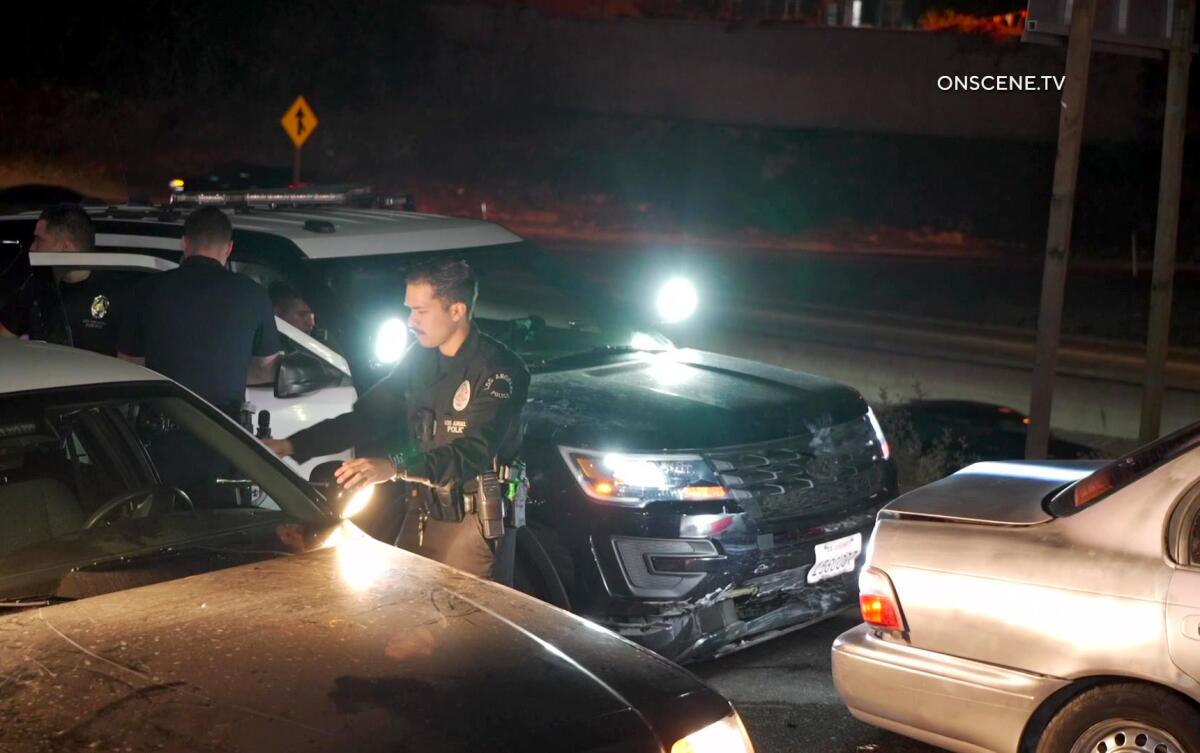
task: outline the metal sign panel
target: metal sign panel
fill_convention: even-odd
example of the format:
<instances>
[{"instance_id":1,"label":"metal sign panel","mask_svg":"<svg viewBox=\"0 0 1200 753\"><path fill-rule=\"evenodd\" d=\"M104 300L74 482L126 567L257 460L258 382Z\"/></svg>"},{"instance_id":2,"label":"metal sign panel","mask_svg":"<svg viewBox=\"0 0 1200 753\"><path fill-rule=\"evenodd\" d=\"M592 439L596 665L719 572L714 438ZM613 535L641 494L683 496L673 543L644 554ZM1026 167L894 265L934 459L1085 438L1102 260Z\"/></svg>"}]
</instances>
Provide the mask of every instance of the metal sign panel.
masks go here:
<instances>
[{"instance_id":1,"label":"metal sign panel","mask_svg":"<svg viewBox=\"0 0 1200 753\"><path fill-rule=\"evenodd\" d=\"M303 96L299 96L280 120L282 126L294 143L297 148L302 147L318 125L318 118Z\"/></svg>"}]
</instances>

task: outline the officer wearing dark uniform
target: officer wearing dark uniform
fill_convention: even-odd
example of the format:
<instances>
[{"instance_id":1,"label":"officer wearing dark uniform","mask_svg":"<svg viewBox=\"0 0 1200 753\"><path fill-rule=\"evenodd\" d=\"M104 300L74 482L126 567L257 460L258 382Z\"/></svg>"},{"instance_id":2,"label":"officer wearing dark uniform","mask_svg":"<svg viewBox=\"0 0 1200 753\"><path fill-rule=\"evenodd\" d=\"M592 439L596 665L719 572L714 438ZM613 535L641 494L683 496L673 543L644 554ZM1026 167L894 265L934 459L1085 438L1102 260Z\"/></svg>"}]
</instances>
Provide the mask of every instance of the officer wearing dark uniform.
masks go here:
<instances>
[{"instance_id":1,"label":"officer wearing dark uniform","mask_svg":"<svg viewBox=\"0 0 1200 753\"><path fill-rule=\"evenodd\" d=\"M268 440L269 446L281 455L293 455L300 461L371 443L388 449L386 456L346 461L335 475L346 489L393 480L402 481L408 510L396 545L481 577L510 582L512 540L505 540L502 508L508 507L520 479L513 471L521 443L520 414L528 393L529 374L520 358L500 343L479 331L471 319L477 288L473 271L463 262L439 262L412 271L407 278L406 304L411 310L409 324L422 347L411 347L392 373L357 400L352 412L323 422L283 440Z\"/></svg>"},{"instance_id":2,"label":"officer wearing dark uniform","mask_svg":"<svg viewBox=\"0 0 1200 753\"><path fill-rule=\"evenodd\" d=\"M138 285L121 331L118 350L122 358L141 363L186 386L230 416L239 417L244 400L246 385L272 382L281 350L272 304L266 290L252 280L227 270L225 264L232 249L232 229L229 219L218 208L208 207L193 212L185 222L183 240L184 260L178 269L149 276Z\"/></svg>"},{"instance_id":3,"label":"officer wearing dark uniform","mask_svg":"<svg viewBox=\"0 0 1200 753\"><path fill-rule=\"evenodd\" d=\"M117 337L130 279L127 273L80 269L69 269L62 273L36 267L0 311L0 336L19 336L77 347L110 356L117 355ZM94 250L95 229L88 215L76 204L62 204L45 210L37 221L30 250L31 255L46 252L89 252Z\"/></svg>"},{"instance_id":4,"label":"officer wearing dark uniform","mask_svg":"<svg viewBox=\"0 0 1200 753\"><path fill-rule=\"evenodd\" d=\"M193 212L185 222L183 240L184 260L177 269L148 276L136 288L120 334L118 346L120 358L147 366L180 383L249 429L247 418L242 414L246 385L273 382L281 351L272 306L266 290L253 281L224 267L232 248L232 224L222 211L212 206ZM197 504L216 507L238 504L236 489L216 482L231 472L229 464L191 434L156 416L144 417L150 453L163 481L182 488Z\"/></svg>"}]
</instances>

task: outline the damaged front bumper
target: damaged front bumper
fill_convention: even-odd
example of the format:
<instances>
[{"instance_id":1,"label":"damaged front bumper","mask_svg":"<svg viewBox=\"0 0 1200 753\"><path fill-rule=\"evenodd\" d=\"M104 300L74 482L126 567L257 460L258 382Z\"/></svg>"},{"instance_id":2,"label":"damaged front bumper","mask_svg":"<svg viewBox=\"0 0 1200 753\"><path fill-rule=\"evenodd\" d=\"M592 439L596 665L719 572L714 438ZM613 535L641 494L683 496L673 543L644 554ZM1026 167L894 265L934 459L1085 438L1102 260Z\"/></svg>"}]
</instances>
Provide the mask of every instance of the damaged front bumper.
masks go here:
<instances>
[{"instance_id":1,"label":"damaged front bumper","mask_svg":"<svg viewBox=\"0 0 1200 753\"><path fill-rule=\"evenodd\" d=\"M588 616L613 631L676 661L689 662L723 655L836 615L857 604L857 575L865 556L867 540L873 527L876 510L870 509L826 525L766 536L744 519L711 539L659 539L613 536L592 544L602 571L616 573L604 583L611 597L604 608ZM861 548L851 571L809 583L808 575L815 562L817 546L856 535L861 536Z\"/></svg>"}]
</instances>

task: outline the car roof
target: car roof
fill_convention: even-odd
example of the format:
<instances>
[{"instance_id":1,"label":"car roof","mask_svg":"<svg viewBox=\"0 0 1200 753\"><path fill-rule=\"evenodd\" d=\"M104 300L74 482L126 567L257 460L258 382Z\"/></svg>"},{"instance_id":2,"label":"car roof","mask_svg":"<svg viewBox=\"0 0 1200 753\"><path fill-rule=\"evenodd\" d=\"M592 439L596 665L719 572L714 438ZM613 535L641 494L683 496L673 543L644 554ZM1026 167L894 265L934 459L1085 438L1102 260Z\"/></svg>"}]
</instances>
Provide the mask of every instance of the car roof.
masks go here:
<instances>
[{"instance_id":1,"label":"car roof","mask_svg":"<svg viewBox=\"0 0 1200 753\"><path fill-rule=\"evenodd\" d=\"M117 359L70 347L0 337L0 394L66 387L137 381L165 381L164 377L137 365Z\"/></svg>"},{"instance_id":2,"label":"car roof","mask_svg":"<svg viewBox=\"0 0 1200 753\"><path fill-rule=\"evenodd\" d=\"M292 241L308 258L319 259L423 252L505 245L521 242L522 238L499 225L486 221L396 210L329 207L224 209L235 231L273 235ZM125 205L105 207L84 207L97 225L97 247L117 246L178 251L184 221L191 208ZM0 216L0 220L37 220L38 212Z\"/></svg>"}]
</instances>

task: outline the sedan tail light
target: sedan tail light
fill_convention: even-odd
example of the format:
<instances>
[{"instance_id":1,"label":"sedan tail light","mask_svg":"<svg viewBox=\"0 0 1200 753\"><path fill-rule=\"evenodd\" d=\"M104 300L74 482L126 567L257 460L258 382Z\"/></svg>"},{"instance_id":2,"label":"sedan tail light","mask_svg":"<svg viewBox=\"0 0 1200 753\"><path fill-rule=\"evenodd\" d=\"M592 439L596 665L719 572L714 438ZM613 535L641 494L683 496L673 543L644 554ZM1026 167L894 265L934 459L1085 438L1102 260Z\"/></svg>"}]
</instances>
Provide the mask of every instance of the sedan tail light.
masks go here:
<instances>
[{"instance_id":1,"label":"sedan tail light","mask_svg":"<svg viewBox=\"0 0 1200 753\"><path fill-rule=\"evenodd\" d=\"M868 567L861 572L859 580L860 608L864 622L877 629L904 632L908 629L893 585L890 579L883 571L873 567Z\"/></svg>"}]
</instances>

